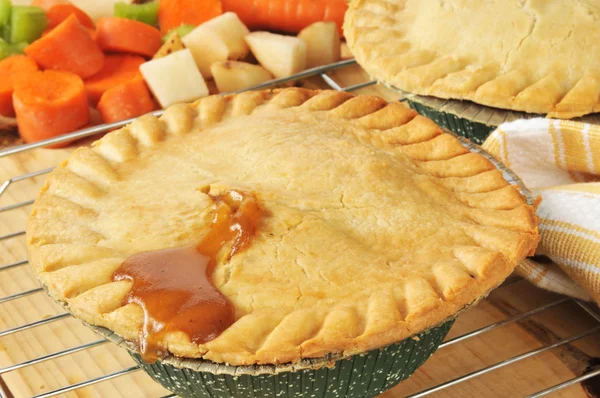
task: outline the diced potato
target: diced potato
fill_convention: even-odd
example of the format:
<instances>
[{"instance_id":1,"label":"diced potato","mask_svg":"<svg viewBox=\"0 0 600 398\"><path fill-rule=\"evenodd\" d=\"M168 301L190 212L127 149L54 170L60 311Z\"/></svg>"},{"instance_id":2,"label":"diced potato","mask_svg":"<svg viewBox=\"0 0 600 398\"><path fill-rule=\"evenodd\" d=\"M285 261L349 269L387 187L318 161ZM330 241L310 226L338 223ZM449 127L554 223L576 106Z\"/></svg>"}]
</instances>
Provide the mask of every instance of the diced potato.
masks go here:
<instances>
[{"instance_id":1,"label":"diced potato","mask_svg":"<svg viewBox=\"0 0 600 398\"><path fill-rule=\"evenodd\" d=\"M176 103L189 102L208 95L208 88L199 70L189 49L185 49L173 53L164 57L146 62L140 66L140 70L149 87L163 108Z\"/></svg>"},{"instance_id":2,"label":"diced potato","mask_svg":"<svg viewBox=\"0 0 600 398\"><path fill-rule=\"evenodd\" d=\"M297 36L306 42L307 48L307 68L311 68L336 62L340 60L341 43L336 24L333 22L316 22L303 29Z\"/></svg>"},{"instance_id":3,"label":"diced potato","mask_svg":"<svg viewBox=\"0 0 600 398\"><path fill-rule=\"evenodd\" d=\"M222 61L243 59L248 53L250 49L243 38L250 32L234 12L227 12L200 25L188 34L182 39L183 43L191 52L202 74L206 79L212 76L210 66L215 62Z\"/></svg>"},{"instance_id":4,"label":"diced potato","mask_svg":"<svg viewBox=\"0 0 600 398\"><path fill-rule=\"evenodd\" d=\"M251 33L246 36L246 40L252 52L261 65L278 78L292 75L306 69L307 48L306 44L303 40L296 37L282 35L259 31Z\"/></svg>"},{"instance_id":5,"label":"diced potato","mask_svg":"<svg viewBox=\"0 0 600 398\"><path fill-rule=\"evenodd\" d=\"M173 32L169 34L164 43L154 56L153 59L161 58L175 52L185 49L185 47L182 42L181 38L177 32L173 31Z\"/></svg>"},{"instance_id":6,"label":"diced potato","mask_svg":"<svg viewBox=\"0 0 600 398\"><path fill-rule=\"evenodd\" d=\"M211 65L211 71L218 89L220 93L236 91L256 85L272 79L273 77L266 69L259 65L236 61L220 61Z\"/></svg>"},{"instance_id":7,"label":"diced potato","mask_svg":"<svg viewBox=\"0 0 600 398\"><path fill-rule=\"evenodd\" d=\"M124 2L128 4L134 3L134 0L71 0L71 3L76 6L82 10L87 14L95 21L100 18L107 17L112 17L114 12L114 5L119 2Z\"/></svg>"}]
</instances>

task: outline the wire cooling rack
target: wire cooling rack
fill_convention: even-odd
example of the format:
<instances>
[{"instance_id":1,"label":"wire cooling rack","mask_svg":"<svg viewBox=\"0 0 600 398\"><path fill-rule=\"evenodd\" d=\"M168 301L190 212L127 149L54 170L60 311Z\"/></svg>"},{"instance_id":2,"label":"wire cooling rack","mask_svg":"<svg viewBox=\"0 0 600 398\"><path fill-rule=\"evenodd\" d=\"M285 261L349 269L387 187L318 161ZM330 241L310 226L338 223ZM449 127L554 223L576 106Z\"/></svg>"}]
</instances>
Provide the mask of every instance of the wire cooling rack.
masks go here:
<instances>
[{"instance_id":1,"label":"wire cooling rack","mask_svg":"<svg viewBox=\"0 0 600 398\"><path fill-rule=\"evenodd\" d=\"M446 389L543 353L574 342L600 331L600 316L595 306L580 301L567 298L559 298L535 308L512 316L499 322L493 323L445 341L438 350L443 350L449 346L460 343L500 328L519 322L556 307L570 303L574 303L589 315L593 321L592 325L582 331L543 346L512 357L418 392L409 396L411 398L430 396ZM320 76L333 89L350 92L375 84L374 80L346 87L342 87L326 73L356 64L354 60L350 59L324 66L310 69L289 77L274 80L248 89L264 89L313 76ZM90 136L119 128L132 120L92 127L70 134L35 143L16 146L0 151L0 159L9 156L41 147ZM100 339L14 364L0 369L0 376L13 372L47 361L71 355L107 343L104 339ZM139 367L135 366L32 396L34 398L43 398L56 396L139 371ZM20 333L30 329L60 321L70 317L69 313L60 313L49 317L4 330L0 330L0 338ZM542 397L556 392L600 374L600 368L584 372L578 376L530 395L528 397ZM21 181L31 179L52 172L52 167L29 173L15 176L0 185L0 198L15 184ZM37 287L0 298L0 305L43 291L41 287ZM31 205L34 200L28 200L0 207L0 214ZM17 238L25 234L24 226L16 225L16 230L0 237L0 242ZM0 265L0 274L14 268L26 265L28 261L24 259L16 262ZM7 398L13 396L6 386L0 383L0 397ZM519 281L519 278L510 278L500 289L505 289L509 285ZM176 395L167 395L161 398L174 397ZM163 111L156 111L155 115L160 115Z\"/></svg>"}]
</instances>

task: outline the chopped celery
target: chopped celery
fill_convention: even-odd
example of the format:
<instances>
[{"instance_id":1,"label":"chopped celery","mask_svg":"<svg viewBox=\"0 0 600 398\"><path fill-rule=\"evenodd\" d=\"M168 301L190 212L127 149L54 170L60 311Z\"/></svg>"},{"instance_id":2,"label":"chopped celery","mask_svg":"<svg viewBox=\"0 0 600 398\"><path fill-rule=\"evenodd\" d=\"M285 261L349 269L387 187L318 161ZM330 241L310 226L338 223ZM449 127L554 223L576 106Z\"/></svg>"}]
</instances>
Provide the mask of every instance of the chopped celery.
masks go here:
<instances>
[{"instance_id":1,"label":"chopped celery","mask_svg":"<svg viewBox=\"0 0 600 398\"><path fill-rule=\"evenodd\" d=\"M167 41L171 34L176 33L178 34L180 38L182 38L196 28L196 26L195 25L187 24L183 24L179 26L179 27L171 29L166 35L164 35L162 39L163 43Z\"/></svg>"},{"instance_id":2,"label":"chopped celery","mask_svg":"<svg viewBox=\"0 0 600 398\"><path fill-rule=\"evenodd\" d=\"M11 28L10 24L6 24L8 25L0 26L0 38L8 42L10 39L10 28Z\"/></svg>"},{"instance_id":3,"label":"chopped celery","mask_svg":"<svg viewBox=\"0 0 600 398\"><path fill-rule=\"evenodd\" d=\"M10 22L12 5L10 0L0 0L0 38L6 40L10 40Z\"/></svg>"},{"instance_id":4,"label":"chopped celery","mask_svg":"<svg viewBox=\"0 0 600 398\"><path fill-rule=\"evenodd\" d=\"M0 27L2 27L9 24L10 23L11 11L12 5L10 0L0 0Z\"/></svg>"},{"instance_id":5,"label":"chopped celery","mask_svg":"<svg viewBox=\"0 0 600 398\"><path fill-rule=\"evenodd\" d=\"M13 54L23 54L24 52L25 47L29 46L27 42L20 42L18 43L13 43L10 45L12 50Z\"/></svg>"},{"instance_id":6,"label":"chopped celery","mask_svg":"<svg viewBox=\"0 0 600 398\"><path fill-rule=\"evenodd\" d=\"M0 60L1 60L13 54L12 53L10 46L7 42L0 38Z\"/></svg>"},{"instance_id":7,"label":"chopped celery","mask_svg":"<svg viewBox=\"0 0 600 398\"><path fill-rule=\"evenodd\" d=\"M27 43L10 44L5 41L1 39L0 40L0 60L1 60L14 54L19 54L23 53L24 48L27 46Z\"/></svg>"},{"instance_id":8,"label":"chopped celery","mask_svg":"<svg viewBox=\"0 0 600 398\"><path fill-rule=\"evenodd\" d=\"M115 3L114 8L114 15L118 17L136 20L153 26L158 26L158 1L154 1L149 3L137 4L129 4L122 2Z\"/></svg>"},{"instance_id":9,"label":"chopped celery","mask_svg":"<svg viewBox=\"0 0 600 398\"><path fill-rule=\"evenodd\" d=\"M25 42L30 43L39 38L47 26L47 21L45 13L41 8L32 6L13 6L11 16L10 43L16 43Z\"/></svg>"},{"instance_id":10,"label":"chopped celery","mask_svg":"<svg viewBox=\"0 0 600 398\"><path fill-rule=\"evenodd\" d=\"M188 34L197 27L195 25L187 24L183 24L178 27L173 29L179 34L179 36L182 38Z\"/></svg>"}]
</instances>

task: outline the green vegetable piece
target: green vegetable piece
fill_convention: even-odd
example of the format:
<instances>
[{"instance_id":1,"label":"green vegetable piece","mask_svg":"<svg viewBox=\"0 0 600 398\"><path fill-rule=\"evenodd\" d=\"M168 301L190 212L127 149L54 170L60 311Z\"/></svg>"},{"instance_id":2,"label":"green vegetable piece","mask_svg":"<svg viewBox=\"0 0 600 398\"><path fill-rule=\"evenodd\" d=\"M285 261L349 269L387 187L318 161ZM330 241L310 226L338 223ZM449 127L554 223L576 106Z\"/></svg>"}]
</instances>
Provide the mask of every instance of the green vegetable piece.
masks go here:
<instances>
[{"instance_id":1,"label":"green vegetable piece","mask_svg":"<svg viewBox=\"0 0 600 398\"><path fill-rule=\"evenodd\" d=\"M9 24L10 22L12 5L10 0L0 0L0 27L2 27Z\"/></svg>"},{"instance_id":2,"label":"green vegetable piece","mask_svg":"<svg viewBox=\"0 0 600 398\"><path fill-rule=\"evenodd\" d=\"M175 33L179 34L179 38L182 38L196 28L196 26L195 25L187 24L183 24L179 26L179 27L171 29L167 34L163 36L162 41L163 43L167 42L171 35Z\"/></svg>"},{"instance_id":3,"label":"green vegetable piece","mask_svg":"<svg viewBox=\"0 0 600 398\"><path fill-rule=\"evenodd\" d=\"M158 1L154 1L149 3L137 4L129 4L122 2L115 3L114 8L114 15L118 17L136 20L153 26L158 26Z\"/></svg>"},{"instance_id":4,"label":"green vegetable piece","mask_svg":"<svg viewBox=\"0 0 600 398\"><path fill-rule=\"evenodd\" d=\"M15 54L24 54L24 48L29 44L24 42L22 43L10 44L0 38L0 60Z\"/></svg>"},{"instance_id":5,"label":"green vegetable piece","mask_svg":"<svg viewBox=\"0 0 600 398\"><path fill-rule=\"evenodd\" d=\"M7 42L10 40L10 29L11 27L9 23L8 25L0 26L0 38Z\"/></svg>"},{"instance_id":6,"label":"green vegetable piece","mask_svg":"<svg viewBox=\"0 0 600 398\"><path fill-rule=\"evenodd\" d=\"M0 38L0 60L1 60L13 54L12 53L10 46L7 42Z\"/></svg>"},{"instance_id":7,"label":"green vegetable piece","mask_svg":"<svg viewBox=\"0 0 600 398\"><path fill-rule=\"evenodd\" d=\"M0 0L0 38L6 40L10 40L10 22L12 5L10 0Z\"/></svg>"},{"instance_id":8,"label":"green vegetable piece","mask_svg":"<svg viewBox=\"0 0 600 398\"><path fill-rule=\"evenodd\" d=\"M27 42L18 42L20 43L16 43L10 44L11 48L13 54L23 54L24 52L25 47L29 46Z\"/></svg>"},{"instance_id":9,"label":"green vegetable piece","mask_svg":"<svg viewBox=\"0 0 600 398\"><path fill-rule=\"evenodd\" d=\"M188 34L197 27L195 25L187 24L183 24L178 27L173 29L173 30L177 32L181 38L182 38Z\"/></svg>"},{"instance_id":10,"label":"green vegetable piece","mask_svg":"<svg viewBox=\"0 0 600 398\"><path fill-rule=\"evenodd\" d=\"M18 43L25 42L30 43L38 39L46 28L47 26L47 21L45 13L41 8L32 6L13 6L12 8L10 30L10 43Z\"/></svg>"}]
</instances>

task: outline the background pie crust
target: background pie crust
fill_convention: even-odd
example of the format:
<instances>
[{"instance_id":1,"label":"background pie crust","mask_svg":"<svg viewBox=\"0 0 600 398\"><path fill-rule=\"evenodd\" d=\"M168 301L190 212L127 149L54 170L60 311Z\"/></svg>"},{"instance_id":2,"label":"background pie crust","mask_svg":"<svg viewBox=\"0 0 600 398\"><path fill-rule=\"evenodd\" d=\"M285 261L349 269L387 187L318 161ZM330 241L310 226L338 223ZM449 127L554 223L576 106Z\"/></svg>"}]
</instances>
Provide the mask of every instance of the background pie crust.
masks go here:
<instances>
[{"instance_id":1,"label":"background pie crust","mask_svg":"<svg viewBox=\"0 0 600 398\"><path fill-rule=\"evenodd\" d=\"M137 341L144 312L135 304L121 305L131 286L127 281L111 282L111 276L124 259L137 252L186 245L199 239L212 203L206 194L236 188L255 193L266 213L257 235L247 250L217 264L212 282L235 305L237 321L217 338L204 345L192 344L186 335L177 331L164 337L162 346L174 355L233 364L279 364L332 353L355 354L399 341L442 322L501 283L520 260L533 251L539 240L535 212L487 159L464 148L455 137L443 132L436 124L400 104L378 98L331 91L291 89L206 97L192 105L170 106L162 117L144 116L87 147L79 148L50 175L32 210L26 233L31 265L52 296L65 304L74 315L93 325L105 326L128 340Z\"/></svg>"},{"instance_id":2,"label":"background pie crust","mask_svg":"<svg viewBox=\"0 0 600 398\"><path fill-rule=\"evenodd\" d=\"M360 65L375 78L407 92L444 98L463 99L498 108L546 114L551 117L570 118L600 111L600 1L596 0L525 0L509 2L498 0L484 2L465 0L352 0L346 15L344 30L348 44Z\"/></svg>"}]
</instances>

